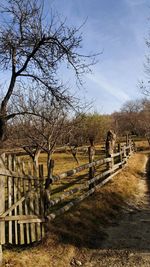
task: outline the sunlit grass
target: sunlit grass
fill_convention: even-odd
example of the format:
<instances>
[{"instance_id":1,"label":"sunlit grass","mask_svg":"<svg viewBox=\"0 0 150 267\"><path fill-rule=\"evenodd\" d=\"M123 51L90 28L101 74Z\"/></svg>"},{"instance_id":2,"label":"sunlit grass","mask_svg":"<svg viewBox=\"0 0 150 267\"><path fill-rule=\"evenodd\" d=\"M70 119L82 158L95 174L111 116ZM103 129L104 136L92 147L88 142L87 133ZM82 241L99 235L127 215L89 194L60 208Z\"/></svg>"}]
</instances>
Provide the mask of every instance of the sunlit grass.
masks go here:
<instances>
[{"instance_id":1,"label":"sunlit grass","mask_svg":"<svg viewBox=\"0 0 150 267\"><path fill-rule=\"evenodd\" d=\"M122 206L126 206L130 203L138 203L141 190L139 186L141 174L144 170L146 158L144 154L135 154L129 161L127 165L120 174L119 174L110 182L90 197L74 208L67 213L55 219L53 222L48 225L48 230L46 238L41 244L35 247L30 247L29 249L19 250L8 250L4 251L4 258L11 266L18 267L32 267L36 265L36 267L44 267L46 266L53 267L57 266L62 267L70 266L70 260L77 255L80 247L80 253L92 248L96 248L100 244L94 243L98 236L99 242L107 236L107 230L106 226L111 224L117 217L119 220L122 209Z\"/></svg>"}]
</instances>

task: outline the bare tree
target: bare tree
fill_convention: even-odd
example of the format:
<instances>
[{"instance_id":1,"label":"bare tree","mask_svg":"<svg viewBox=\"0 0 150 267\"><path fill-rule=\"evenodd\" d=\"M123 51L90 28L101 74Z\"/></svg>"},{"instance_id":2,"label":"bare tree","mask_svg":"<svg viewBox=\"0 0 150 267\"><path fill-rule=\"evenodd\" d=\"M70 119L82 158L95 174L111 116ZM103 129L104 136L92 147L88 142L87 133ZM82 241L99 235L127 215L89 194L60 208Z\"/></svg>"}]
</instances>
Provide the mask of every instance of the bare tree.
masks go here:
<instances>
[{"instance_id":1,"label":"bare tree","mask_svg":"<svg viewBox=\"0 0 150 267\"><path fill-rule=\"evenodd\" d=\"M82 83L82 74L90 70L91 65L95 64L95 56L93 55L84 56L79 53L79 49L82 41L82 36L80 33L80 28L68 27L65 22L61 22L57 16L53 16L44 18L43 11L43 6L38 4L38 0L7 0L6 6L3 6L1 10L5 17L4 21L0 28L0 67L1 71L9 71L10 75L10 81L5 89L5 93L1 101L0 108L0 138L1 142L5 138L7 122L11 119L20 114L24 115L28 113L28 110L24 111L13 112L8 110L8 106L12 95L16 93L16 89L20 91L32 84L33 90L39 88L44 98L48 98L51 102L55 101L59 102L60 100L65 102L71 104L71 100L68 91L64 89L58 78L58 70L62 64L66 64L74 70L79 83Z\"/></svg>"},{"instance_id":2,"label":"bare tree","mask_svg":"<svg viewBox=\"0 0 150 267\"><path fill-rule=\"evenodd\" d=\"M112 115L114 119L115 123L116 131L119 135L123 135L127 133L134 134L139 134L139 114L142 109L141 102L141 100L136 100L132 101L132 100L124 103L120 111L121 112L116 112Z\"/></svg>"},{"instance_id":3,"label":"bare tree","mask_svg":"<svg viewBox=\"0 0 150 267\"><path fill-rule=\"evenodd\" d=\"M144 98L145 99L140 99L132 101L128 101L122 106L121 111L112 115L116 124L116 129L119 135L123 135L127 133L131 134L135 134L141 136L146 137L150 145L150 124L149 120L150 114L150 102L148 99Z\"/></svg>"},{"instance_id":4,"label":"bare tree","mask_svg":"<svg viewBox=\"0 0 150 267\"><path fill-rule=\"evenodd\" d=\"M150 115L150 101L147 99L143 99L141 102L142 108L139 115L139 127L142 134L146 137L149 144L150 146L150 119L149 121Z\"/></svg>"},{"instance_id":5,"label":"bare tree","mask_svg":"<svg viewBox=\"0 0 150 267\"><path fill-rule=\"evenodd\" d=\"M150 52L149 54L150 46L150 33L149 31L148 37L147 37L145 42L147 47L147 51L148 51L145 57L144 68L144 78L143 80L139 82L139 86L142 92L145 96L149 98L150 96Z\"/></svg>"},{"instance_id":6,"label":"bare tree","mask_svg":"<svg viewBox=\"0 0 150 267\"><path fill-rule=\"evenodd\" d=\"M41 97L37 90L37 92L29 91L28 101L27 103L22 94L18 96L18 101L13 103L13 107L15 107L16 114L18 112L17 109L21 110L22 114L28 110L28 114L24 117L23 115L16 118L15 116L13 120L16 127L12 127L12 131L8 137L8 140L13 143L13 146L22 147L32 159L36 170L38 166L38 159L41 151L47 153L47 166L48 178L50 175L50 163L52 155L55 149L56 144L58 144L58 139L62 139L65 131L65 124L69 107L62 101L51 104L46 98L44 102L42 95ZM15 97L15 102L17 99Z\"/></svg>"},{"instance_id":7,"label":"bare tree","mask_svg":"<svg viewBox=\"0 0 150 267\"><path fill-rule=\"evenodd\" d=\"M77 117L73 119L71 128L70 135L67 135L68 139L71 139L67 141L73 144L80 146L85 145L89 143L89 139L91 138L93 139L95 143L99 143L99 142L104 140L106 133L111 127L113 121L111 115L102 115L95 112L93 113L86 112L84 113L80 113Z\"/></svg>"}]
</instances>

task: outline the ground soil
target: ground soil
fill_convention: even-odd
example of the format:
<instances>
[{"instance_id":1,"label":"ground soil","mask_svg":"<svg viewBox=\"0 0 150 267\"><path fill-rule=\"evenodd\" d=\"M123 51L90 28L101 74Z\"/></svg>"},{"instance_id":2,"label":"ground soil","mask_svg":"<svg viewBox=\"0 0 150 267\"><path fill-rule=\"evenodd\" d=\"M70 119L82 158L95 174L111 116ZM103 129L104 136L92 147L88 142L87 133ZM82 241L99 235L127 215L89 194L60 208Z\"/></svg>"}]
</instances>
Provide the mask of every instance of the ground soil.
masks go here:
<instances>
[{"instance_id":1,"label":"ground soil","mask_svg":"<svg viewBox=\"0 0 150 267\"><path fill-rule=\"evenodd\" d=\"M48 238L38 247L22 251L4 251L4 266L11 267L32 267L36 265L36 267L75 267L79 266L88 267L119 267L123 266L130 267L146 267L150 266L150 181L148 153L141 152L140 155L137 154L132 157L128 167L121 174L121 179L109 184L98 193L94 199L93 195L88 201L83 203L81 207L77 207L77 209L55 222L50 226L50 238ZM130 195L132 191L127 190L122 198L123 192L122 188L117 189L118 181L123 181L126 179L127 189L131 178L133 184L137 190L134 197L129 200L125 195ZM115 199L116 206L113 205L113 211L108 208L108 217L102 212L103 198L106 194L110 203ZM120 195L115 195L116 190L120 190ZM98 208L101 203L101 215ZM105 191L106 189L110 187L110 191ZM103 221L103 226L98 222ZM83 223L86 218L86 224ZM107 221L106 226L104 221ZM106 208L106 202L104 207ZM81 239L78 234L80 234Z\"/></svg>"},{"instance_id":2,"label":"ground soil","mask_svg":"<svg viewBox=\"0 0 150 267\"><path fill-rule=\"evenodd\" d=\"M141 171L140 175L141 177L139 181L140 193L138 199L129 206L121 216L120 220L116 220L111 226L107 227L107 234L106 238L102 241L99 249L89 251L85 258L87 258L83 266L90 267L119 267L123 266L130 267L138 266L146 267L150 266L150 186L149 163L148 158L145 157L145 162Z\"/></svg>"}]
</instances>

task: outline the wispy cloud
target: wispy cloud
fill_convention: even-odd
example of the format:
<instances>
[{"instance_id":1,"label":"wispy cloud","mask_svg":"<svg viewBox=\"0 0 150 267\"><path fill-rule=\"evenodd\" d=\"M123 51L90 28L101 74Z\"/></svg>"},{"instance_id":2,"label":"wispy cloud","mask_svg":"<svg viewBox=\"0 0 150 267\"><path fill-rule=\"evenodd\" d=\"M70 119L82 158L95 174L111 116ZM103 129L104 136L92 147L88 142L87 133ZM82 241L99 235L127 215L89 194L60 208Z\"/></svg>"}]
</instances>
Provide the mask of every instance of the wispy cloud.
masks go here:
<instances>
[{"instance_id":1,"label":"wispy cloud","mask_svg":"<svg viewBox=\"0 0 150 267\"><path fill-rule=\"evenodd\" d=\"M121 88L117 88L115 87L103 77L102 76L98 74L93 74L95 75L87 75L87 78L91 80L93 82L97 84L100 88L100 90L104 90L106 91L118 100L122 102L126 101L130 99L129 95L124 92Z\"/></svg>"},{"instance_id":2,"label":"wispy cloud","mask_svg":"<svg viewBox=\"0 0 150 267\"><path fill-rule=\"evenodd\" d=\"M132 7L133 7L145 4L147 2L144 0L125 0L128 5Z\"/></svg>"}]
</instances>

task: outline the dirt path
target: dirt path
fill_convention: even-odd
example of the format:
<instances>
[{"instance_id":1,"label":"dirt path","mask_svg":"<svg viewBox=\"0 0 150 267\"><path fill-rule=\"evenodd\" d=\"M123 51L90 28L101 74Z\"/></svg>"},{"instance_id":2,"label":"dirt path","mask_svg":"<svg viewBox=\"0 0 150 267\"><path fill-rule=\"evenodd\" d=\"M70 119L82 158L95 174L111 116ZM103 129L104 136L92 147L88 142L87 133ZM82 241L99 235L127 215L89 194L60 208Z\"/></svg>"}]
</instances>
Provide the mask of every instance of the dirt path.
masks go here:
<instances>
[{"instance_id":1,"label":"dirt path","mask_svg":"<svg viewBox=\"0 0 150 267\"><path fill-rule=\"evenodd\" d=\"M150 267L150 174L146 173L147 157L145 153L137 153L129 159L128 164L121 173L117 177L98 192L75 209L57 220L49 226L49 235L43 243L29 249L21 250L4 250L4 267L47 267L76 267L80 266L87 267Z\"/></svg>"},{"instance_id":2,"label":"dirt path","mask_svg":"<svg viewBox=\"0 0 150 267\"><path fill-rule=\"evenodd\" d=\"M109 267L113 266L114 267L126 266L135 267L133 266L140 267L138 266L146 267L150 266L150 181L148 175L145 171L146 166L143 165L143 169L141 172L141 178L139 184L141 191L141 195L137 203L128 209L126 209L124 214L119 222L115 222L111 227L107 228L107 233L108 237L102 242L100 249L96 250L92 250L87 261L83 266L90 267ZM146 157L145 159L145 165L146 165Z\"/></svg>"}]
</instances>

